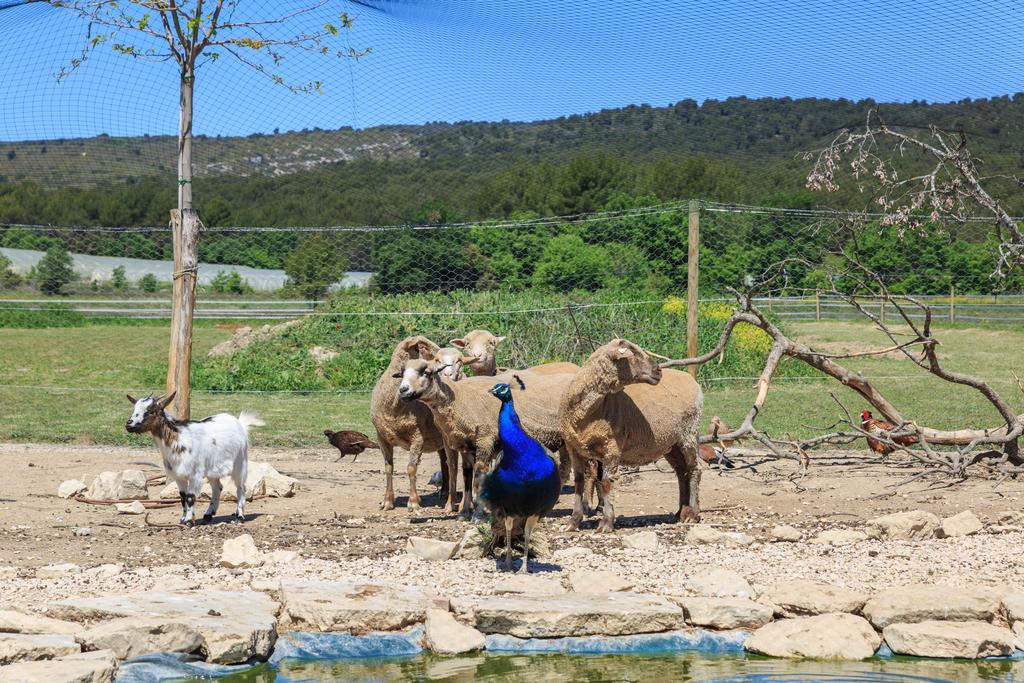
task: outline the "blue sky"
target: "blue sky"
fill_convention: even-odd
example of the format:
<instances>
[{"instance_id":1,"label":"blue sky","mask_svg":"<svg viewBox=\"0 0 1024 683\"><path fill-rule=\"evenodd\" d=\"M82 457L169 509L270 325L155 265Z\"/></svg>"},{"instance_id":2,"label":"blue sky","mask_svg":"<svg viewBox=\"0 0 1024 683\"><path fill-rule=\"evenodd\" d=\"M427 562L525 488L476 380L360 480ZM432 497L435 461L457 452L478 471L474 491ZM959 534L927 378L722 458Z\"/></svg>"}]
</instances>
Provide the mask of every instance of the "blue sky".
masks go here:
<instances>
[{"instance_id":1,"label":"blue sky","mask_svg":"<svg viewBox=\"0 0 1024 683\"><path fill-rule=\"evenodd\" d=\"M201 70L197 78L196 133L232 135L309 128L468 120L533 120L637 103L661 106L683 99L773 96L871 98L881 101L948 101L1024 91L1024 13L1010 0L820 0L676 1L445 0L437 2L391 2L380 12L333 2L324 17L348 9L357 19L348 39L353 47L372 47L372 54L358 62L290 55L282 67L288 76L325 81L324 95L293 95L228 59ZM173 133L176 128L176 72L172 64L139 63L101 49L72 77L58 84L53 75L78 52L86 33L83 23L59 9L37 4L0 11L0 60L0 140ZM297 0L242 2L239 14L307 4Z\"/></svg>"}]
</instances>

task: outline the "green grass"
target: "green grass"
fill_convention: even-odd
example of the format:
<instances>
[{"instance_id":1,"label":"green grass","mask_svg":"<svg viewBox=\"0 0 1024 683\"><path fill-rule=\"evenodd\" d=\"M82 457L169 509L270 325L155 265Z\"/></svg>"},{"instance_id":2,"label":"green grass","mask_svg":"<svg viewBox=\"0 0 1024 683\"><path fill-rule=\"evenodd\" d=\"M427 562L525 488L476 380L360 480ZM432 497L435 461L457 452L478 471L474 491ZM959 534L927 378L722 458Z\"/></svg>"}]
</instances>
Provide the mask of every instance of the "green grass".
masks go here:
<instances>
[{"instance_id":1,"label":"green grass","mask_svg":"<svg viewBox=\"0 0 1024 683\"><path fill-rule=\"evenodd\" d=\"M89 326L58 329L0 329L0 441L123 444L149 445L148 439L129 435L122 429L129 409L124 393L160 392L163 382L153 371L166 363L167 327ZM258 410L269 425L253 433L256 444L307 445L320 443L324 427L370 430L368 392L281 393L221 393L200 391L193 393L193 414L199 417L222 411ZM996 425L999 419L985 400L972 390L954 387L931 377L907 361L888 357L838 361L867 374L908 418L936 427ZM1024 330L958 328L940 331L942 357L949 368L976 374L989 380L1019 412L1024 412L1024 397L1015 385L1011 372L1024 376ZM758 424L773 434L806 435L835 420L842 414L829 397L831 390L856 414L867 405L855 394L833 380L798 377L776 380ZM792 334L827 352L856 352L888 345L882 337L864 324L826 322L790 324ZM718 414L731 423L738 423L753 399L752 381L711 382L706 392L706 415ZM232 331L203 326L195 330L194 358L202 358L211 346L229 337Z\"/></svg>"}]
</instances>

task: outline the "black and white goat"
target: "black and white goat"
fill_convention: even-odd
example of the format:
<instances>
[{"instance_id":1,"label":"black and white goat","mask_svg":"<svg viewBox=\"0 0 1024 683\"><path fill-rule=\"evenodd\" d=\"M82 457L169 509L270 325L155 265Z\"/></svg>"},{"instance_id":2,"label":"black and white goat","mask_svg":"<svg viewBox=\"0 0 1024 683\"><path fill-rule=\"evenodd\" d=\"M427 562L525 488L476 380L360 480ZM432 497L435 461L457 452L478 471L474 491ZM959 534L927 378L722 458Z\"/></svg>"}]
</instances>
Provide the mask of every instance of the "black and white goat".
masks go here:
<instances>
[{"instance_id":1,"label":"black and white goat","mask_svg":"<svg viewBox=\"0 0 1024 683\"><path fill-rule=\"evenodd\" d=\"M126 423L127 431L133 433L151 433L161 453L168 479L177 483L182 505L181 524L193 525L195 502L205 480L210 481L212 492L210 505L203 517L203 522L210 522L216 513L222 488L221 478L231 476L237 489L237 507L234 517L235 521L244 521L245 487L248 451L248 429L266 424L254 414L244 410L237 418L224 412L198 421L176 420L164 410L174 397L174 393L161 400L151 396L140 399L127 395L128 400L134 404L133 414Z\"/></svg>"}]
</instances>

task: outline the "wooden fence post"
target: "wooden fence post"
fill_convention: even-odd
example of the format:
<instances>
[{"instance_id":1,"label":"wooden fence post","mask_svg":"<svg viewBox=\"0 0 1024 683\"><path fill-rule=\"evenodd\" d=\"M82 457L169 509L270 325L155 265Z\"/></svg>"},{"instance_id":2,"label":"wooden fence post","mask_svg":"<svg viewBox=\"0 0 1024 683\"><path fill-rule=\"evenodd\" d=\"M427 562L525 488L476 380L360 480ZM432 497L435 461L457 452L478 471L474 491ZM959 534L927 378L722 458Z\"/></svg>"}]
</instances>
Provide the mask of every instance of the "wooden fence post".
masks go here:
<instances>
[{"instance_id":1,"label":"wooden fence post","mask_svg":"<svg viewBox=\"0 0 1024 683\"><path fill-rule=\"evenodd\" d=\"M689 200L688 248L687 327L687 344L688 354L691 358L698 355L698 297L699 275L699 200ZM693 364L688 366L689 373L696 379L698 366Z\"/></svg>"},{"instance_id":2,"label":"wooden fence post","mask_svg":"<svg viewBox=\"0 0 1024 683\"><path fill-rule=\"evenodd\" d=\"M173 209L171 213L174 258L171 329L166 386L167 393L176 392L175 398L168 410L179 419L190 419L190 373L193 320L198 260L197 248L201 224L197 210L191 209Z\"/></svg>"},{"instance_id":3,"label":"wooden fence post","mask_svg":"<svg viewBox=\"0 0 1024 683\"><path fill-rule=\"evenodd\" d=\"M817 322L821 322L821 309L820 294L820 290L815 290L815 318Z\"/></svg>"}]
</instances>

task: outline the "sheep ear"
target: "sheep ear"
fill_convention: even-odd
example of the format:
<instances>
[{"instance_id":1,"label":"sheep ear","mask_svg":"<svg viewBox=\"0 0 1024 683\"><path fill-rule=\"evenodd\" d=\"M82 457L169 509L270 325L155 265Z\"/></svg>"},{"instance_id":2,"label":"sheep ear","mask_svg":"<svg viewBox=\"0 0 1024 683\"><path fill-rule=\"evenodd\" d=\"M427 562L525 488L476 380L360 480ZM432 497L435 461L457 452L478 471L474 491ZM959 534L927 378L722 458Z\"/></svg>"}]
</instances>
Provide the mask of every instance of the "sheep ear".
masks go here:
<instances>
[{"instance_id":1,"label":"sheep ear","mask_svg":"<svg viewBox=\"0 0 1024 683\"><path fill-rule=\"evenodd\" d=\"M402 372L396 372L391 375L392 379L393 378L399 379L402 378L403 374Z\"/></svg>"},{"instance_id":2,"label":"sheep ear","mask_svg":"<svg viewBox=\"0 0 1024 683\"><path fill-rule=\"evenodd\" d=\"M137 403L137 399L136 399L129 394L126 394L127 398L128 401L133 404Z\"/></svg>"},{"instance_id":3,"label":"sheep ear","mask_svg":"<svg viewBox=\"0 0 1024 683\"><path fill-rule=\"evenodd\" d=\"M507 337L505 336L495 337L495 345L499 344L504 341Z\"/></svg>"},{"instance_id":4,"label":"sheep ear","mask_svg":"<svg viewBox=\"0 0 1024 683\"><path fill-rule=\"evenodd\" d=\"M165 409L173 400L176 394L176 390L163 399L158 403L160 409Z\"/></svg>"},{"instance_id":5,"label":"sheep ear","mask_svg":"<svg viewBox=\"0 0 1024 683\"><path fill-rule=\"evenodd\" d=\"M457 339L453 339L449 342L451 345L461 349L465 348L467 344L466 340L462 338Z\"/></svg>"}]
</instances>

